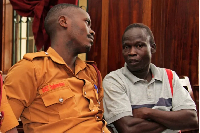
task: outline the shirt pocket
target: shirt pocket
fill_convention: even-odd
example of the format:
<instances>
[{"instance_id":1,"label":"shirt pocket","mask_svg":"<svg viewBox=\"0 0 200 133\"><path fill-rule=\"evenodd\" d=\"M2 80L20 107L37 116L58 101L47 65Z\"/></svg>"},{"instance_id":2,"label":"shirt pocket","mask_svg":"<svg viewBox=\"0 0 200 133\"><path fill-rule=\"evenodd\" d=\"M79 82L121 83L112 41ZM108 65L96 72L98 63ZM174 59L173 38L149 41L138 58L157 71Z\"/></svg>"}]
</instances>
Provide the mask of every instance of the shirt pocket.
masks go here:
<instances>
[{"instance_id":1,"label":"shirt pocket","mask_svg":"<svg viewBox=\"0 0 200 133\"><path fill-rule=\"evenodd\" d=\"M42 96L43 101L46 107L47 107L51 105L57 104L61 104L65 103L67 99L71 98L75 95L73 93L70 89L66 88L63 88L65 89L59 89L52 92L49 92L49 93Z\"/></svg>"},{"instance_id":2,"label":"shirt pocket","mask_svg":"<svg viewBox=\"0 0 200 133\"><path fill-rule=\"evenodd\" d=\"M47 91L41 94L41 98L43 102L45 107L45 111L47 114L49 118L49 121L55 121L70 117L76 117L79 115L79 111L77 110L77 106L75 100L75 95L67 84L65 84L62 86L57 85L58 83L56 84L51 84L44 87ZM52 85L56 86L58 87L52 87Z\"/></svg>"}]
</instances>

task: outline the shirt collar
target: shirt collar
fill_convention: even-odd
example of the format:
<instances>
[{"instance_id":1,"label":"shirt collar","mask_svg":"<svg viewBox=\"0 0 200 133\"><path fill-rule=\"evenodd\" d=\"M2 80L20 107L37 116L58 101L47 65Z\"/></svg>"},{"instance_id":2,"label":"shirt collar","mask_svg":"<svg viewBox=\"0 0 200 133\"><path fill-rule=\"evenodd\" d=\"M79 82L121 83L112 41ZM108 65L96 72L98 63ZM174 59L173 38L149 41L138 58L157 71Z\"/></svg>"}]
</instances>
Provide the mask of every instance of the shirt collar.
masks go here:
<instances>
[{"instance_id":1,"label":"shirt collar","mask_svg":"<svg viewBox=\"0 0 200 133\"><path fill-rule=\"evenodd\" d=\"M86 68L86 63L83 61L78 57L76 58L75 67L75 75L79 73L77 72L79 72L84 69Z\"/></svg>"},{"instance_id":2,"label":"shirt collar","mask_svg":"<svg viewBox=\"0 0 200 133\"><path fill-rule=\"evenodd\" d=\"M130 72L127 67L127 65L125 62L123 69L122 68L122 72L131 82L135 83L139 81L144 80L137 77ZM155 65L151 63L150 66L150 68L152 72L152 76L155 80L159 80L162 81L161 75L159 71Z\"/></svg>"},{"instance_id":3,"label":"shirt collar","mask_svg":"<svg viewBox=\"0 0 200 133\"><path fill-rule=\"evenodd\" d=\"M53 61L59 64L66 64L62 57L52 48L50 46L47 51L47 53Z\"/></svg>"},{"instance_id":4,"label":"shirt collar","mask_svg":"<svg viewBox=\"0 0 200 133\"><path fill-rule=\"evenodd\" d=\"M47 53L51 59L55 62L59 64L62 64L67 65L63 59L53 48L49 47L49 50L48 48ZM86 68L86 63L83 61L78 57L77 56L75 63L75 74L77 74L77 73L85 68Z\"/></svg>"},{"instance_id":5,"label":"shirt collar","mask_svg":"<svg viewBox=\"0 0 200 133\"><path fill-rule=\"evenodd\" d=\"M162 81L162 76L160 75L162 75L158 69L155 65L151 63L150 66L150 68L152 72L153 78L156 80Z\"/></svg>"}]
</instances>

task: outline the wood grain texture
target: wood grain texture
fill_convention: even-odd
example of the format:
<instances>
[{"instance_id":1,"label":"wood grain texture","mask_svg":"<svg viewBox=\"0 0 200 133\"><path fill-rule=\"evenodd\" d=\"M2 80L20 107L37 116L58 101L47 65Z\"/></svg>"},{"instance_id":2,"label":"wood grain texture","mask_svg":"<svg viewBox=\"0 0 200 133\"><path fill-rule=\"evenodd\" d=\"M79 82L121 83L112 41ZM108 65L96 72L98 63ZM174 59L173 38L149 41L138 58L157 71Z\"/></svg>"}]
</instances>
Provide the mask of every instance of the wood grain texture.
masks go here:
<instances>
[{"instance_id":1,"label":"wood grain texture","mask_svg":"<svg viewBox=\"0 0 200 133\"><path fill-rule=\"evenodd\" d=\"M103 77L107 74L108 56L108 28L109 12L109 0L102 0L102 22L101 27L102 31L101 34L102 32L101 37L101 56L100 67L101 73Z\"/></svg>"},{"instance_id":2,"label":"wood grain texture","mask_svg":"<svg viewBox=\"0 0 200 133\"><path fill-rule=\"evenodd\" d=\"M108 37L109 35L108 48L108 57L109 61L108 66L108 73L111 71L118 69L124 66L124 60L122 54L122 36L126 27L131 24L134 23L143 23L149 26L151 26L151 0L145 1L147 0L110 0L109 7L109 30Z\"/></svg>"},{"instance_id":3,"label":"wood grain texture","mask_svg":"<svg viewBox=\"0 0 200 133\"><path fill-rule=\"evenodd\" d=\"M187 1L189 0L167 0L169 1L161 0L154 0L152 4L153 15L152 16L152 30L153 30L158 49L157 50L158 54L155 56L153 61L157 66L169 68L175 71L179 76L184 75L189 77L191 85L198 84L198 66L199 44L199 31L198 33L199 25L199 18L198 14L199 8L198 6L200 1L196 0Z\"/></svg>"},{"instance_id":4,"label":"wood grain texture","mask_svg":"<svg viewBox=\"0 0 200 133\"><path fill-rule=\"evenodd\" d=\"M152 6L151 13L152 11L151 18L152 22L151 23L151 29L153 33L155 42L157 47L156 48L156 53L153 54L152 59L152 64L153 62L156 66L163 67L164 67L164 52L165 36L165 21L163 21L165 18L164 11L166 10L165 5L165 0L153 0L152 2Z\"/></svg>"},{"instance_id":5,"label":"wood grain texture","mask_svg":"<svg viewBox=\"0 0 200 133\"><path fill-rule=\"evenodd\" d=\"M96 62L99 69L102 69L100 68L101 60L101 38L102 30L101 32L102 26L101 28L102 16L102 0L88 0L88 12L90 16L92 22L92 26L91 27L95 32L94 44L91 49L89 53L87 53L87 60L94 61Z\"/></svg>"},{"instance_id":6,"label":"wood grain texture","mask_svg":"<svg viewBox=\"0 0 200 133\"><path fill-rule=\"evenodd\" d=\"M0 64L2 64L2 34L3 28L2 24L3 14L3 0L1 0L0 3L0 26L1 24L0 29L0 53L1 51L0 58ZM2 70L2 65L0 65L0 70Z\"/></svg>"},{"instance_id":7,"label":"wood grain texture","mask_svg":"<svg viewBox=\"0 0 200 133\"><path fill-rule=\"evenodd\" d=\"M3 26L2 39L2 62L1 66L3 74L6 74L11 66L12 66L12 24L13 20L12 18L13 14L13 10L12 6L9 2L8 0L4 0L3 3L3 18L2 23L3 21L2 28Z\"/></svg>"}]
</instances>

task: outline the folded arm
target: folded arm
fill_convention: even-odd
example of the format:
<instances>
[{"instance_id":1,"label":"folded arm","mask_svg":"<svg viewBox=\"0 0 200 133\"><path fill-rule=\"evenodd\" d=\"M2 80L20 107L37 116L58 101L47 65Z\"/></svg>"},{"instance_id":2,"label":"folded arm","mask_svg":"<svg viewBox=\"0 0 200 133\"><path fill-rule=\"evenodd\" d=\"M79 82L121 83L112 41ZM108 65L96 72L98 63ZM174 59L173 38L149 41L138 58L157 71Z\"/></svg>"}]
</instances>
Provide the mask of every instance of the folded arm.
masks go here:
<instances>
[{"instance_id":1,"label":"folded arm","mask_svg":"<svg viewBox=\"0 0 200 133\"><path fill-rule=\"evenodd\" d=\"M140 118L143 119L149 119L161 124L170 129L175 130L191 129L195 129L198 128L198 123L197 114L195 110L188 110L188 109L176 111L164 111L155 109L147 108L143 107L145 108L134 109L133 112L134 117Z\"/></svg>"},{"instance_id":2,"label":"folded arm","mask_svg":"<svg viewBox=\"0 0 200 133\"><path fill-rule=\"evenodd\" d=\"M151 122L143 119L137 118L135 118L131 116L126 116L124 117L123 117L113 123L115 126L115 127L119 133L130 133L134 132L151 133L159 133L165 130L167 128L162 125L154 122Z\"/></svg>"}]
</instances>

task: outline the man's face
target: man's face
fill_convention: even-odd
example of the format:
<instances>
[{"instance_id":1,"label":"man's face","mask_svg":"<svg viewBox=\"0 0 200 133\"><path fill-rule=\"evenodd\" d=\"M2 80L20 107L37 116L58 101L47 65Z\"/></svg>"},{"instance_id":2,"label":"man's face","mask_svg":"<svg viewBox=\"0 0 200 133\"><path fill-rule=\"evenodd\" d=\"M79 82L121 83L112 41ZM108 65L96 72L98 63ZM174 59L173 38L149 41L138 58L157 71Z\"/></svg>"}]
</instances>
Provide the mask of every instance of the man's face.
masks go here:
<instances>
[{"instance_id":1,"label":"man's face","mask_svg":"<svg viewBox=\"0 0 200 133\"><path fill-rule=\"evenodd\" d=\"M122 45L123 47L122 53L124 57L125 61L127 64L128 69L132 72L137 71L141 71L149 66L149 65L151 61L151 50L150 43L149 41L150 37L147 33L146 29L142 28L132 28L125 32L124 36L124 40Z\"/></svg>"},{"instance_id":2,"label":"man's face","mask_svg":"<svg viewBox=\"0 0 200 133\"><path fill-rule=\"evenodd\" d=\"M75 16L71 17L71 24L68 28L69 32L70 30L71 41L72 41L75 48L76 52L80 53L84 53L89 52L90 49L93 44L94 37L95 33L91 28L91 22L89 14L82 9L76 9L76 11L74 11L74 15Z\"/></svg>"}]
</instances>

